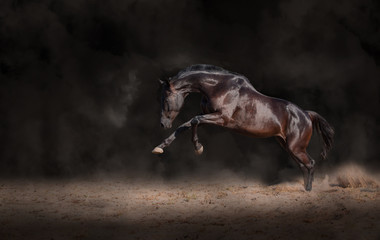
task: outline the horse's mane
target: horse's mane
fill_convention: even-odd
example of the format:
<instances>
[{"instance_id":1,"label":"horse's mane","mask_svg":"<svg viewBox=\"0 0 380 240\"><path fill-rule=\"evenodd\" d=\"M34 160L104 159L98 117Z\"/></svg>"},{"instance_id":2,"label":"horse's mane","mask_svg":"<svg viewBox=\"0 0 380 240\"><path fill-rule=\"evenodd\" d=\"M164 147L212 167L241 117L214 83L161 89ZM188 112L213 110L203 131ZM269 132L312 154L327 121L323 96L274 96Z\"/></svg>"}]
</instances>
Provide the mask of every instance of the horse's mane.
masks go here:
<instances>
[{"instance_id":1,"label":"horse's mane","mask_svg":"<svg viewBox=\"0 0 380 240\"><path fill-rule=\"evenodd\" d=\"M180 71L174 78L174 79L178 79L189 75L192 73L197 72L219 73L229 74L245 77L240 74L226 70L221 67L216 66L212 65L204 64L197 64L188 67Z\"/></svg>"}]
</instances>

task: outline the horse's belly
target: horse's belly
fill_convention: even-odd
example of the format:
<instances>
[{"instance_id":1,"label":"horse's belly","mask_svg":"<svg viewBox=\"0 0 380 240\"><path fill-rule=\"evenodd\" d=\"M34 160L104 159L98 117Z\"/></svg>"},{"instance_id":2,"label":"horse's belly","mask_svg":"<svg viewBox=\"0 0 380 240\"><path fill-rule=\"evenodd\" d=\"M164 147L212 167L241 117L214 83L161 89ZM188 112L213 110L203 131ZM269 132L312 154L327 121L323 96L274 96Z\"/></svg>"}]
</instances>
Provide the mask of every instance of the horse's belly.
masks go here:
<instances>
[{"instance_id":1,"label":"horse's belly","mask_svg":"<svg viewBox=\"0 0 380 240\"><path fill-rule=\"evenodd\" d=\"M234 124L231 128L236 131L245 135L247 135L255 137L267 137L276 136L281 134L281 129L279 125L267 123L263 124L243 123L241 124Z\"/></svg>"},{"instance_id":2,"label":"horse's belly","mask_svg":"<svg viewBox=\"0 0 380 240\"><path fill-rule=\"evenodd\" d=\"M277 135L281 135L281 125L279 120L275 114L268 108L262 108L254 106L256 107L247 108L240 110L242 111L235 112L230 123L231 124L229 127L243 134L252 136L257 137L269 137Z\"/></svg>"}]
</instances>

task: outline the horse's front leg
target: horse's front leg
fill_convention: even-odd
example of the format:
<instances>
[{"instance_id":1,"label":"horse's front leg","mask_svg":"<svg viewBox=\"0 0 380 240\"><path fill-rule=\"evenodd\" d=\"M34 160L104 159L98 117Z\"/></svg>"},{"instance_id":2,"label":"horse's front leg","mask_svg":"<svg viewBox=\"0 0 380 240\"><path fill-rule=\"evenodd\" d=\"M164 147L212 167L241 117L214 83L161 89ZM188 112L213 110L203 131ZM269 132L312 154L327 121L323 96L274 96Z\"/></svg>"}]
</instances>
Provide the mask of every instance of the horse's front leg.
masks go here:
<instances>
[{"instance_id":1,"label":"horse's front leg","mask_svg":"<svg viewBox=\"0 0 380 240\"><path fill-rule=\"evenodd\" d=\"M152 153L157 154L161 154L164 152L163 149L164 148L168 146L175 140L178 135L179 134L184 131L189 129L191 126L191 120L187 122L178 127L175 132L174 132L159 145L153 149Z\"/></svg>"},{"instance_id":2,"label":"horse's front leg","mask_svg":"<svg viewBox=\"0 0 380 240\"><path fill-rule=\"evenodd\" d=\"M198 141L197 128L199 124L211 124L218 125L220 126L224 124L224 121L220 113L210 113L212 114L199 115L193 118L190 122L191 122L192 132L192 141L194 145L195 151L195 153L199 155L203 153L203 145Z\"/></svg>"}]
</instances>

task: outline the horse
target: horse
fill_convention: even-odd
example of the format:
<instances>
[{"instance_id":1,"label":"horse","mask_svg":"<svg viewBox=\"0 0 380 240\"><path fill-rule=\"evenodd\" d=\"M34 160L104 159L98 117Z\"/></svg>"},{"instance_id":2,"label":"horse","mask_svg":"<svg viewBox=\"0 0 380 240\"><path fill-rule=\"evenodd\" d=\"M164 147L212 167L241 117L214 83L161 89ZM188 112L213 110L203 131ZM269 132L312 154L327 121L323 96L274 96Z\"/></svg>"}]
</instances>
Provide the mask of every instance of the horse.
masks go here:
<instances>
[{"instance_id":1,"label":"horse","mask_svg":"<svg viewBox=\"0 0 380 240\"><path fill-rule=\"evenodd\" d=\"M328 151L332 148L334 131L331 125L321 116L317 112L303 110L291 102L281 99L267 96L257 91L246 77L240 74L228 71L220 67L202 64L198 64L186 68L173 77L165 80L159 80L162 86L161 99L161 126L166 129L171 128L173 121L180 111L188 94L195 92L202 94L201 104L202 114L194 117L181 125L167 138L163 142L153 149L152 154L162 154L166 148L185 130L192 129L192 140L196 154L202 154L203 146L199 141L197 131L198 126L202 124L211 124L223 127L253 137L263 138L275 137L278 142L298 164L303 173L305 191L311 191L314 174L315 162L306 151L314 128L323 139L323 145L321 155L322 159L326 159Z\"/></svg>"}]
</instances>

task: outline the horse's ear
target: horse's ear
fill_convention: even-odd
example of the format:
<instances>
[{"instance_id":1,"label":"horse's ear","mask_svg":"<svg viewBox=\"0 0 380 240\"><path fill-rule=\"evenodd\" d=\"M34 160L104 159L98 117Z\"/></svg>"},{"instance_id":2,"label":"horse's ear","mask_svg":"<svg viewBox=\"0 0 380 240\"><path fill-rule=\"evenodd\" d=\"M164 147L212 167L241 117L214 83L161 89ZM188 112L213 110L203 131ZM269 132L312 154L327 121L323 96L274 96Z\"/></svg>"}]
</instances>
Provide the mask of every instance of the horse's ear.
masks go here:
<instances>
[{"instance_id":1,"label":"horse's ear","mask_svg":"<svg viewBox=\"0 0 380 240\"><path fill-rule=\"evenodd\" d=\"M163 85L168 85L169 87L170 84L168 79L163 79L165 80L158 79L160 84Z\"/></svg>"}]
</instances>

